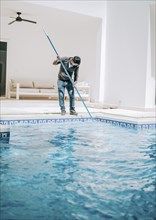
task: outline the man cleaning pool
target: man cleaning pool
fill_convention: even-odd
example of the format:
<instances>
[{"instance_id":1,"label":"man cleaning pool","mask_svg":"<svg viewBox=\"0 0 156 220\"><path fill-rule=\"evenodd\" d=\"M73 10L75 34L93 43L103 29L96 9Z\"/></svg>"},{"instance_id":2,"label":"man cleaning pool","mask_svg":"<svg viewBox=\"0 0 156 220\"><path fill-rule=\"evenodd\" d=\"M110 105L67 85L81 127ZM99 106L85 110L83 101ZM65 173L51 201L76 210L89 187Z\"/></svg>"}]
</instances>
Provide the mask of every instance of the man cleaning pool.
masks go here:
<instances>
[{"instance_id":1,"label":"man cleaning pool","mask_svg":"<svg viewBox=\"0 0 156 220\"><path fill-rule=\"evenodd\" d=\"M70 79L66 73L62 65L60 65L60 69L58 75L58 81L57 83L58 87L59 101L59 105L61 110L61 114L64 115L66 114L65 103L64 104L65 96L65 89L67 89L69 97L70 111L70 115L78 115L78 114L75 110L75 100L74 91L74 87L76 87L77 82L78 78L79 66L81 62L81 58L77 56L71 57L65 57L59 58L61 57L57 56L57 59L53 61L53 65L57 65L63 63L71 78L72 78L73 75L73 84Z\"/></svg>"}]
</instances>

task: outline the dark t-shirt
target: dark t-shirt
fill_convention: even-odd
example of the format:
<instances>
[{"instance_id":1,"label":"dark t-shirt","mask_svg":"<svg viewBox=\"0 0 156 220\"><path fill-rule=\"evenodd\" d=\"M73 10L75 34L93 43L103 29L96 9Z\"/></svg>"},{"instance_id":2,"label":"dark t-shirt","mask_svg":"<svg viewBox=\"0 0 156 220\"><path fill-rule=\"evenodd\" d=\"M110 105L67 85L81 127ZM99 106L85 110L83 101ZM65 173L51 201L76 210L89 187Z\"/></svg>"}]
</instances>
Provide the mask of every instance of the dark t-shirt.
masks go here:
<instances>
[{"instance_id":1,"label":"dark t-shirt","mask_svg":"<svg viewBox=\"0 0 156 220\"><path fill-rule=\"evenodd\" d=\"M74 75L74 82L78 80L78 78L79 66L72 66L69 61L71 61L69 60L73 57L62 57L61 60L66 68L66 69L72 79L73 73ZM64 81L70 81L70 80L63 67L61 66L63 65L60 65L60 71L59 69L58 79ZM59 61L58 60L56 65L59 64L61 64L61 62Z\"/></svg>"}]
</instances>

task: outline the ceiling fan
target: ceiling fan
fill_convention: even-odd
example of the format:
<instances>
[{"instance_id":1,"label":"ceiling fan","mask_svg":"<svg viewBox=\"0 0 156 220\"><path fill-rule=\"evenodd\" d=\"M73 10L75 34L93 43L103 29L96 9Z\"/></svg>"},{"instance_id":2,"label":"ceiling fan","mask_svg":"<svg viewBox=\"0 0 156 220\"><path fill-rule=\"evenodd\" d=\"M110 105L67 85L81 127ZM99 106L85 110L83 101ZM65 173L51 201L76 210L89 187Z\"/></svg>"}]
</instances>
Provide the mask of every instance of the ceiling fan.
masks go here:
<instances>
[{"instance_id":1,"label":"ceiling fan","mask_svg":"<svg viewBox=\"0 0 156 220\"><path fill-rule=\"evenodd\" d=\"M8 24L9 25L15 22L15 21L19 22L23 21L30 22L36 24L37 22L25 19L23 19L20 17L21 13L22 12L17 12L17 15L19 15L15 18L16 19ZM15 17L10 17L13 18Z\"/></svg>"}]
</instances>

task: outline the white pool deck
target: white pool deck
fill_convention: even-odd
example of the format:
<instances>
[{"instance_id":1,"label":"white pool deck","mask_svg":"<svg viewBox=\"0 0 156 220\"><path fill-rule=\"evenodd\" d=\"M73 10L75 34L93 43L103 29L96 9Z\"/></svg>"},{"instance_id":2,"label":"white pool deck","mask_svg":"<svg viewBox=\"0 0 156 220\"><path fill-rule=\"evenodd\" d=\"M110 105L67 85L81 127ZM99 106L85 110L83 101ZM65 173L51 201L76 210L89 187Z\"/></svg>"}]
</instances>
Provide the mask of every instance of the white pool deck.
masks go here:
<instances>
[{"instance_id":1,"label":"white pool deck","mask_svg":"<svg viewBox=\"0 0 156 220\"><path fill-rule=\"evenodd\" d=\"M29 119L38 119L65 118L69 118L74 117L76 116L71 116L69 113L69 103L70 102L66 101L66 109L67 113L64 117L60 113L60 109L57 100L27 100L4 99L0 100L0 119L2 120L6 120ZM141 111L131 110L116 108L111 109L110 107L101 107L100 104L85 102L86 105L92 117L100 116L106 119L118 120L121 121L134 123L139 124L155 124L156 122L156 116L155 109L150 109L150 111ZM78 112L78 116L77 117L90 117L86 109L81 101L76 101L76 111Z\"/></svg>"}]
</instances>

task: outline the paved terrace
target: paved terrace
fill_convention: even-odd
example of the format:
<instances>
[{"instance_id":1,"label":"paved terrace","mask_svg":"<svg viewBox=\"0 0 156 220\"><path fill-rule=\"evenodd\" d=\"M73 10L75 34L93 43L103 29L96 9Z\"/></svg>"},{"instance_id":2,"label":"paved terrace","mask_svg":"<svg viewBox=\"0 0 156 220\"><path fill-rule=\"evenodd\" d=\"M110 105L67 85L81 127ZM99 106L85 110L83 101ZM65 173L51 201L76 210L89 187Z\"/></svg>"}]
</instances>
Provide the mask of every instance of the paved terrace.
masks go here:
<instances>
[{"instance_id":1,"label":"paved terrace","mask_svg":"<svg viewBox=\"0 0 156 220\"><path fill-rule=\"evenodd\" d=\"M71 116L69 113L69 103L70 102L66 101L66 109L67 113L64 117L60 113L60 109L58 105L58 101L56 100L21 100L9 99L11 100L5 99L1 99L0 102L1 106L0 107L0 115L1 115L0 119L2 120L6 120L29 119L45 119L69 117L70 118L76 116ZM93 117L98 116L102 117L106 119L119 120L123 121L128 122L143 124L155 124L156 122L156 118L155 109L148 111L139 111L129 110L117 108L112 108L107 106L103 107L102 105L93 103L85 102L86 106L87 106L89 111ZM89 117L89 115L86 109L81 101L76 101L76 111L78 112L78 116L76 117Z\"/></svg>"}]
</instances>

